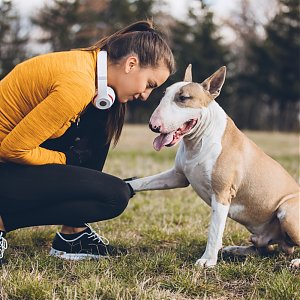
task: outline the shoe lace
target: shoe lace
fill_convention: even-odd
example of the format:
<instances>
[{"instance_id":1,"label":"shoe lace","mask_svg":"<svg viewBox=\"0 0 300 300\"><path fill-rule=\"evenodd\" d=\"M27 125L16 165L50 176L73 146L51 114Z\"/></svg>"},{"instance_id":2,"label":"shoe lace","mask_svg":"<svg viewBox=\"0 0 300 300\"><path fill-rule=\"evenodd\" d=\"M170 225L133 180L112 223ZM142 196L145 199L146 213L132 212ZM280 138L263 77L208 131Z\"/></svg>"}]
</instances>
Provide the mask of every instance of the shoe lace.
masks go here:
<instances>
[{"instance_id":1,"label":"shoe lace","mask_svg":"<svg viewBox=\"0 0 300 300\"><path fill-rule=\"evenodd\" d=\"M89 232L89 237L87 238L92 239L93 239L93 241L101 242L105 245L108 245L109 244L109 240L105 237L98 234L97 234L93 228L87 224L85 225L90 228L91 232L90 234Z\"/></svg>"},{"instance_id":2,"label":"shoe lace","mask_svg":"<svg viewBox=\"0 0 300 300\"><path fill-rule=\"evenodd\" d=\"M2 259L4 254L4 252L7 248L7 242L5 238L4 239L3 234L4 233L0 232L0 259Z\"/></svg>"}]
</instances>

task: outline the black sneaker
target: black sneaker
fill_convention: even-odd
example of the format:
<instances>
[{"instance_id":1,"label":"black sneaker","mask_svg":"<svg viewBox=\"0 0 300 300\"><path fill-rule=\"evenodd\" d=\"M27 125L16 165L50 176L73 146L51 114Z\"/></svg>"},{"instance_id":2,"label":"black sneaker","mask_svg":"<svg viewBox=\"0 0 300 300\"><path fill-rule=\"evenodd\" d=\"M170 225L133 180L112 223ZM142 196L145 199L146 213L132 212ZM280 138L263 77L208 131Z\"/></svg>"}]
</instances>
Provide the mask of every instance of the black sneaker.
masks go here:
<instances>
[{"instance_id":1,"label":"black sneaker","mask_svg":"<svg viewBox=\"0 0 300 300\"><path fill-rule=\"evenodd\" d=\"M5 238L4 237L6 233L4 231L0 231L0 266L3 262L3 259L4 253L7 248L7 242Z\"/></svg>"},{"instance_id":2,"label":"black sneaker","mask_svg":"<svg viewBox=\"0 0 300 300\"><path fill-rule=\"evenodd\" d=\"M118 256L124 254L126 254L126 250L114 247L109 245L109 241L104 237L97 234L90 226L86 224L87 228L83 231L79 233L75 234L64 234L57 232L55 237L53 241L52 247L50 251L50 255L62 258L62 259L71 260L96 259L99 259L103 257L114 256Z\"/></svg>"}]
</instances>

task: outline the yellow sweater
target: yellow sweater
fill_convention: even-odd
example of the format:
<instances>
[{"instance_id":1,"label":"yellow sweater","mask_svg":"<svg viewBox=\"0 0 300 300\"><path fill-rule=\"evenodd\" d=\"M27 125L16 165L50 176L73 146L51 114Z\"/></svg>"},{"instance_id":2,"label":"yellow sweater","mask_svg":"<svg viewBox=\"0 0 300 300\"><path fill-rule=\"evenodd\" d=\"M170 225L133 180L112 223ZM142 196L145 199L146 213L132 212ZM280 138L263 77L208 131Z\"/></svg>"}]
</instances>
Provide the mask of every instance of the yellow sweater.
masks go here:
<instances>
[{"instance_id":1,"label":"yellow sweater","mask_svg":"<svg viewBox=\"0 0 300 300\"><path fill-rule=\"evenodd\" d=\"M78 116L86 107L95 95L95 83L97 52L81 51L75 51L57 52L39 56L28 60L16 66L0 83L0 162L10 161L21 164L39 165L51 163L66 164L66 158L64 153L48 150L39 146L47 139L60 137L70 126L71 122L75 122Z\"/></svg>"}]
</instances>

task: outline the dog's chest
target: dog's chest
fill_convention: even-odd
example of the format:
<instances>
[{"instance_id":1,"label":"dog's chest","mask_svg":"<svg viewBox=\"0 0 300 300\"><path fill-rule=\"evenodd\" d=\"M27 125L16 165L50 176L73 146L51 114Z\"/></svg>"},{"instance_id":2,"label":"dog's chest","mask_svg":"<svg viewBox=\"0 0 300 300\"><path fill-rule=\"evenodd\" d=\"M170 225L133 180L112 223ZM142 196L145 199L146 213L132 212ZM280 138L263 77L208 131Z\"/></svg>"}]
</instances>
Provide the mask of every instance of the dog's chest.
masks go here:
<instances>
[{"instance_id":1,"label":"dog's chest","mask_svg":"<svg viewBox=\"0 0 300 300\"><path fill-rule=\"evenodd\" d=\"M185 147L183 143L180 146L176 157L176 161L177 167L181 168L186 177L195 191L206 203L210 205L211 201L212 192L212 173L217 160L222 150L221 141L219 142L214 141L213 143L203 141L201 148L197 153L192 153Z\"/></svg>"}]
</instances>

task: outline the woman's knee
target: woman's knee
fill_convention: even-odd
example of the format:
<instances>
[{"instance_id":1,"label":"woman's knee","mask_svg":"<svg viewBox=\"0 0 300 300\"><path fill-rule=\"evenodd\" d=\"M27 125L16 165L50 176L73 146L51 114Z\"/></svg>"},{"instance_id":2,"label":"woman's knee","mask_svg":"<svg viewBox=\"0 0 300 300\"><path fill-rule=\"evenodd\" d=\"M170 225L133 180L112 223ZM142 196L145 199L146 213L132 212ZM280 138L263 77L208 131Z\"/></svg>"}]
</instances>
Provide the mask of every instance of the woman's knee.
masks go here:
<instances>
[{"instance_id":1,"label":"woman's knee","mask_svg":"<svg viewBox=\"0 0 300 300\"><path fill-rule=\"evenodd\" d=\"M105 214L105 219L113 218L118 216L125 210L132 195L131 191L128 185L124 181L117 177L105 174L102 178L101 184L98 185L95 189L93 193L93 198L98 204L99 209L104 216Z\"/></svg>"},{"instance_id":2,"label":"woman's knee","mask_svg":"<svg viewBox=\"0 0 300 300\"><path fill-rule=\"evenodd\" d=\"M97 204L97 206L106 217L104 218L112 218L117 216L121 214L126 208L128 204L129 200L134 194L130 188L128 184L121 179L112 175L92 170L89 170L86 175L87 175L82 182L81 185L82 190L79 192L83 196L85 193L85 198Z\"/></svg>"},{"instance_id":3,"label":"woman's knee","mask_svg":"<svg viewBox=\"0 0 300 300\"><path fill-rule=\"evenodd\" d=\"M128 204L130 198L133 196L131 191L128 185L122 180L118 178L116 178L116 181L114 185L115 188L114 193L115 194L114 197L115 198L113 202L114 202L115 209L114 211L116 216L120 215L126 208Z\"/></svg>"}]
</instances>

